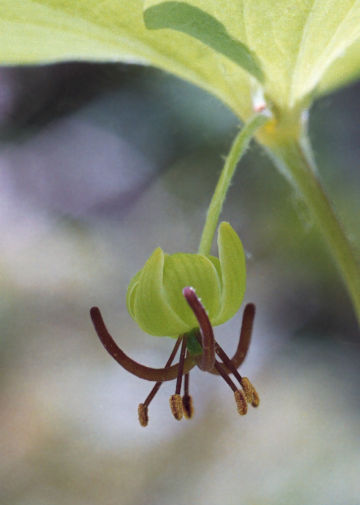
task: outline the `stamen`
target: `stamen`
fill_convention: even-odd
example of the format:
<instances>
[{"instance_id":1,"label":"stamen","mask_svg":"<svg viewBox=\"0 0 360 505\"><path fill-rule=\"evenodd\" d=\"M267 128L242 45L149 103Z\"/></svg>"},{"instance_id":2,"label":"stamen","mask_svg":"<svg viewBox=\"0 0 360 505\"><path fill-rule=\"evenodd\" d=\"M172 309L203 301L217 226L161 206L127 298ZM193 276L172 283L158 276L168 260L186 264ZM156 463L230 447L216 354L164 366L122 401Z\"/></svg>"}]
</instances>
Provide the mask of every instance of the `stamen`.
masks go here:
<instances>
[{"instance_id":1,"label":"stamen","mask_svg":"<svg viewBox=\"0 0 360 505\"><path fill-rule=\"evenodd\" d=\"M157 393L163 383L159 381L154 386L145 400L144 403L140 403L138 407L138 416L141 426L145 427L148 423L148 407L150 403ZM179 337L176 342L174 347L165 365L165 369L169 367L173 361L180 345L181 341L181 337Z\"/></svg>"},{"instance_id":2,"label":"stamen","mask_svg":"<svg viewBox=\"0 0 360 505\"><path fill-rule=\"evenodd\" d=\"M197 364L202 371L209 371L213 369L215 361L214 335L211 323L205 309L195 291L192 287L185 287L183 290L183 294L186 300L193 312L199 324L201 336L201 343L203 351L200 357L197 361Z\"/></svg>"},{"instance_id":3,"label":"stamen","mask_svg":"<svg viewBox=\"0 0 360 505\"><path fill-rule=\"evenodd\" d=\"M247 402L244 393L240 390L238 390L234 392L234 395L237 407L238 413L241 415L245 415L247 412Z\"/></svg>"},{"instance_id":4,"label":"stamen","mask_svg":"<svg viewBox=\"0 0 360 505\"><path fill-rule=\"evenodd\" d=\"M183 412L182 399L180 394L181 392L182 379L183 373L185 356L186 348L186 336L182 336L182 343L179 362L178 373L176 384L175 394L171 396L169 401L171 410L176 420L181 420L183 416Z\"/></svg>"},{"instance_id":5,"label":"stamen","mask_svg":"<svg viewBox=\"0 0 360 505\"><path fill-rule=\"evenodd\" d=\"M239 382L244 391L245 397L247 402L253 405L254 399L254 391L257 397L257 400L255 400L256 406L258 406L260 401L259 397L255 389L250 381L247 377L242 377L237 370L233 363L222 348L221 348L217 342L215 342L215 350L219 357L221 358L228 369L236 378Z\"/></svg>"},{"instance_id":6,"label":"stamen","mask_svg":"<svg viewBox=\"0 0 360 505\"><path fill-rule=\"evenodd\" d=\"M192 418L194 414L193 401L191 396L189 393L189 378L190 374L188 373L189 374L185 374L184 381L184 394L182 398L183 411L184 415L185 418L190 419Z\"/></svg>"},{"instance_id":7,"label":"stamen","mask_svg":"<svg viewBox=\"0 0 360 505\"><path fill-rule=\"evenodd\" d=\"M215 367L218 372L223 378L231 388L233 390L238 412L241 415L245 415L247 412L247 403L244 395L242 391L238 389L234 383L223 369L221 365L220 364L216 362Z\"/></svg>"}]
</instances>

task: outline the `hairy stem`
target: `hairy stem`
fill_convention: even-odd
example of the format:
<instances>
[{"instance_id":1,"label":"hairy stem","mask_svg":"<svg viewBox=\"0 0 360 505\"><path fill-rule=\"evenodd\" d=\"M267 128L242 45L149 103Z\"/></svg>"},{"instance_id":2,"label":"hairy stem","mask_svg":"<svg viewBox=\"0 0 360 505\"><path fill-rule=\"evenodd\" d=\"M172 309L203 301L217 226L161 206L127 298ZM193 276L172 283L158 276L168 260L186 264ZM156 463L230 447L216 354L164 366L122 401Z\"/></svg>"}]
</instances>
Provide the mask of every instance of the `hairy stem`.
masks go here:
<instances>
[{"instance_id":1,"label":"hairy stem","mask_svg":"<svg viewBox=\"0 0 360 505\"><path fill-rule=\"evenodd\" d=\"M210 254L211 246L225 198L237 165L240 159L245 152L249 144L251 139L255 133L269 118L268 113L264 112L255 115L249 120L237 135L226 158L225 163L209 206L205 224L203 230L199 247L199 253L207 255Z\"/></svg>"},{"instance_id":2,"label":"hairy stem","mask_svg":"<svg viewBox=\"0 0 360 505\"><path fill-rule=\"evenodd\" d=\"M303 132L298 138L282 138L279 143L273 142L268 152L279 169L288 176L310 210L314 220L321 230L333 255L344 280L354 307L360 325L360 266L359 259L343 230L331 205L316 175L316 170L309 142L306 136Z\"/></svg>"}]
</instances>

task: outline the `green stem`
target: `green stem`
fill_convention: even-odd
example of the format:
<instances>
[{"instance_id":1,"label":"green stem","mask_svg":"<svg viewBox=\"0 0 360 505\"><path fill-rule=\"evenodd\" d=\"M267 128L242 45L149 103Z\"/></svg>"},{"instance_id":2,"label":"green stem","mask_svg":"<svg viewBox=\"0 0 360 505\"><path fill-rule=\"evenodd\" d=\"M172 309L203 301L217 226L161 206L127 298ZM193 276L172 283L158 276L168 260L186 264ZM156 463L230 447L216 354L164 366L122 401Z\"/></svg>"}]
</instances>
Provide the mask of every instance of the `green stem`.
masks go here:
<instances>
[{"instance_id":1,"label":"green stem","mask_svg":"<svg viewBox=\"0 0 360 505\"><path fill-rule=\"evenodd\" d=\"M323 189L316 175L316 169L307 137L303 134L299 140L292 138L283 139L277 144L272 144L268 152L279 169L290 177L291 181L303 198L311 212L317 225L321 230L335 259L351 298L360 325L360 265L351 244L345 234Z\"/></svg>"},{"instance_id":2,"label":"green stem","mask_svg":"<svg viewBox=\"0 0 360 505\"><path fill-rule=\"evenodd\" d=\"M199 253L207 255L210 254L211 247L221 211L236 167L240 159L245 152L255 132L268 121L269 117L267 113L258 113L249 120L238 134L234 140L229 153L226 158L225 163L209 206L205 223L203 230L199 247Z\"/></svg>"}]
</instances>

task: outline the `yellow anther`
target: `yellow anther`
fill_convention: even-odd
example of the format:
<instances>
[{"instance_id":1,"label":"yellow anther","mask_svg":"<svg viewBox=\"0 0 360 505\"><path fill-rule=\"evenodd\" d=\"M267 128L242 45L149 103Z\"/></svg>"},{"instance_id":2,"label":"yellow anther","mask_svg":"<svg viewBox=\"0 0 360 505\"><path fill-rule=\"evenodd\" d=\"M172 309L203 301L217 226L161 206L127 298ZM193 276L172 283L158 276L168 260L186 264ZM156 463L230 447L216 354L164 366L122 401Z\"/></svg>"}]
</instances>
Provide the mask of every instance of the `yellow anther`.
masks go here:
<instances>
[{"instance_id":1,"label":"yellow anther","mask_svg":"<svg viewBox=\"0 0 360 505\"><path fill-rule=\"evenodd\" d=\"M148 410L147 406L142 403L141 402L138 406L138 416L139 422L141 426L146 427L148 423L149 418L148 417Z\"/></svg>"},{"instance_id":2,"label":"yellow anther","mask_svg":"<svg viewBox=\"0 0 360 505\"><path fill-rule=\"evenodd\" d=\"M190 395L184 395L182 399L182 404L184 417L187 419L191 419L193 417L194 413L193 403L192 396Z\"/></svg>"},{"instance_id":3,"label":"yellow anther","mask_svg":"<svg viewBox=\"0 0 360 505\"><path fill-rule=\"evenodd\" d=\"M253 407L258 407L260 403L260 399L258 394L254 386L252 386L253 390L253 398L252 403L251 403Z\"/></svg>"},{"instance_id":4,"label":"yellow anther","mask_svg":"<svg viewBox=\"0 0 360 505\"><path fill-rule=\"evenodd\" d=\"M176 420L181 420L183 416L183 408L182 399L180 394L174 394L173 396L172 394L169 400L170 407L173 415Z\"/></svg>"},{"instance_id":5,"label":"yellow anther","mask_svg":"<svg viewBox=\"0 0 360 505\"><path fill-rule=\"evenodd\" d=\"M252 403L253 399L253 393L254 389L251 383L247 377L242 377L241 380L241 385L243 389L245 396L246 400L248 403Z\"/></svg>"},{"instance_id":6,"label":"yellow anther","mask_svg":"<svg viewBox=\"0 0 360 505\"><path fill-rule=\"evenodd\" d=\"M240 390L238 390L234 392L234 395L237 406L238 413L241 415L245 415L247 412L247 402L244 393Z\"/></svg>"}]
</instances>

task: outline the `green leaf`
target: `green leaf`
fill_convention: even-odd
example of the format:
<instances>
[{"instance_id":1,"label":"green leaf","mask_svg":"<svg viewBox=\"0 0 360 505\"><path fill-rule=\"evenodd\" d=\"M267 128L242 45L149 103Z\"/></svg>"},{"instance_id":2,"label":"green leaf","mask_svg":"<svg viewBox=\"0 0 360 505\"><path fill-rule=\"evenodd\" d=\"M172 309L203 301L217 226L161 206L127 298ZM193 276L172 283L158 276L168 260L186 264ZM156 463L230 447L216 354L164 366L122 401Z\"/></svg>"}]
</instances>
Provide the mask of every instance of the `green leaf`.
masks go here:
<instances>
[{"instance_id":1,"label":"green leaf","mask_svg":"<svg viewBox=\"0 0 360 505\"><path fill-rule=\"evenodd\" d=\"M219 225L218 240L218 247L222 278L222 290L221 307L219 312L213 322L214 325L218 325L230 319L239 309L244 297L246 285L246 273L245 256L242 244L238 236L229 223L223 222Z\"/></svg>"},{"instance_id":2,"label":"green leaf","mask_svg":"<svg viewBox=\"0 0 360 505\"><path fill-rule=\"evenodd\" d=\"M172 73L199 86L217 97L240 115L249 115L252 111L249 81L246 72L241 70L238 66L227 58L216 53L197 40L173 31L154 31L146 29L143 19L143 0L109 0L102 2L95 0L1 0L0 17L0 64L6 65L44 63L64 61L87 61L120 62L152 65ZM229 83L229 75L233 76Z\"/></svg>"},{"instance_id":3,"label":"green leaf","mask_svg":"<svg viewBox=\"0 0 360 505\"><path fill-rule=\"evenodd\" d=\"M133 63L147 63L147 48L140 41L136 44L137 27L141 22L140 1L137 11L126 8L124 2L107 2L106 6L94 0L77 1L65 0L2 0L0 12L0 60L2 64L33 63L71 60L114 61L123 61ZM126 21L131 24L126 27Z\"/></svg>"},{"instance_id":4,"label":"green leaf","mask_svg":"<svg viewBox=\"0 0 360 505\"><path fill-rule=\"evenodd\" d=\"M170 27L172 22L173 30L181 30L205 42L210 47L222 53L212 37L216 26L209 23L199 32L197 19L202 19L199 15L193 15L195 25L188 25L191 19L190 11L179 12L178 6L172 14L171 5L181 5L191 7L195 11L216 20L231 39L245 45L260 64L265 75L264 94L281 109L292 109L302 104L306 105L310 96L329 91L338 85L355 78L359 74L360 56L358 49L350 50L360 36L360 0L297 0L284 0L276 2L272 0L188 0L184 2L163 2L159 0L145 0L145 9L150 5L163 6L163 26ZM335 69L331 78L325 74L342 57L346 58L346 64L341 66L342 74L335 79ZM161 20L157 19L158 27L161 27ZM349 48L351 56L347 57L346 53ZM231 83L233 74L227 78ZM158 9L157 18L162 14ZM326 75L326 82L321 82ZM205 38L204 31L208 32Z\"/></svg>"},{"instance_id":5,"label":"green leaf","mask_svg":"<svg viewBox=\"0 0 360 505\"><path fill-rule=\"evenodd\" d=\"M360 36L360 0L324 0L318 1L314 0L310 3L311 7L304 11L306 16L303 21L300 43L294 59L294 72L290 89L289 100L290 105L294 104L307 94L316 91L319 86L326 92L326 87L322 80L328 69L340 59ZM359 70L360 64L360 52L351 56ZM357 74L352 74L352 69L348 68L349 74L343 76L344 81L354 78Z\"/></svg>"},{"instance_id":6,"label":"green leaf","mask_svg":"<svg viewBox=\"0 0 360 505\"><path fill-rule=\"evenodd\" d=\"M351 46L338 58L334 62L326 72L321 81L317 91L318 94L327 93L332 90L347 84L353 80L360 78L360 39L356 39L358 40Z\"/></svg>"},{"instance_id":7,"label":"green leaf","mask_svg":"<svg viewBox=\"0 0 360 505\"><path fill-rule=\"evenodd\" d=\"M219 22L216 18L199 8L191 5L185 2L180 2L170 1L164 2L153 0L146 0L145 5L144 16L145 26L150 29L170 28L189 35L199 40L215 51L225 56L250 73L260 81L264 78L261 68L255 57L243 43L231 37L223 24Z\"/></svg>"},{"instance_id":8,"label":"green leaf","mask_svg":"<svg viewBox=\"0 0 360 505\"><path fill-rule=\"evenodd\" d=\"M101 61L120 61L156 66L198 85L219 98L245 120L253 113L253 94L260 89L253 76L261 78L259 67L263 72L262 92L278 109L287 110L307 106L311 98L330 91L358 77L360 65L360 0L236 0L189 0L182 2L143 2L139 0L75 0L1 0L0 17L0 63L8 65L76 60ZM151 9L145 10L145 18L149 26L167 26L156 30L145 28L143 16L143 6Z\"/></svg>"}]
</instances>

